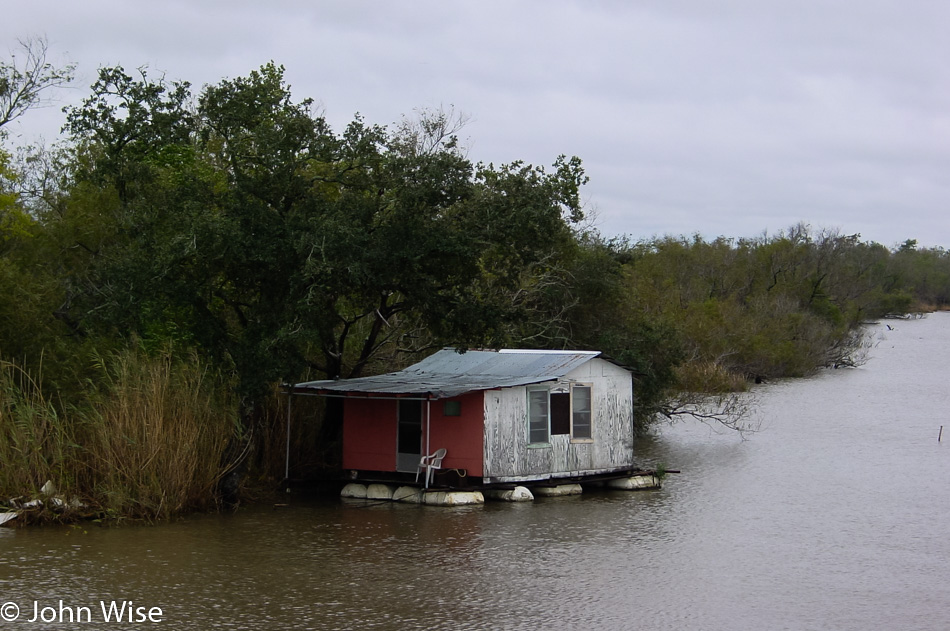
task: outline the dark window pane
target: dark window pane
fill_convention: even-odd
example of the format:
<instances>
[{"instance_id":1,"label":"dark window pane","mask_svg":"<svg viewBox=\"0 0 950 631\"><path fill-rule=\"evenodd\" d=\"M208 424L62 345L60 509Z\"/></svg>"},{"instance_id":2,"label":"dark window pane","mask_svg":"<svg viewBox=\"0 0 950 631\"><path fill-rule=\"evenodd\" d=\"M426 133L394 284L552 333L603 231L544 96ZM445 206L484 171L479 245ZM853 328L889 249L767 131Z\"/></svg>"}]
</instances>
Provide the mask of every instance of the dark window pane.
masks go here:
<instances>
[{"instance_id":1,"label":"dark window pane","mask_svg":"<svg viewBox=\"0 0 950 631\"><path fill-rule=\"evenodd\" d=\"M551 415L551 435L570 434L570 393L553 393L550 395Z\"/></svg>"}]
</instances>

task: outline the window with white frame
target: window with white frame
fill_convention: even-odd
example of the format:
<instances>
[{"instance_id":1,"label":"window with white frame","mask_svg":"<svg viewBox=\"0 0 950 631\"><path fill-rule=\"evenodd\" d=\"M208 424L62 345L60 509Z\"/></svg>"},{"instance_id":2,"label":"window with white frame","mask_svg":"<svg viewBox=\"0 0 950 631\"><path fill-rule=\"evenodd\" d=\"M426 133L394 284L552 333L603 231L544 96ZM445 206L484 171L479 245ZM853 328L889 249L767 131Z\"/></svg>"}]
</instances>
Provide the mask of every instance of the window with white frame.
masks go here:
<instances>
[{"instance_id":1,"label":"window with white frame","mask_svg":"<svg viewBox=\"0 0 950 631\"><path fill-rule=\"evenodd\" d=\"M545 387L528 388L528 442L532 444L543 444L549 442L549 390Z\"/></svg>"},{"instance_id":2,"label":"window with white frame","mask_svg":"<svg viewBox=\"0 0 950 631\"><path fill-rule=\"evenodd\" d=\"M592 439L592 412L591 389L590 385L574 384L571 388L571 437L575 440L588 440Z\"/></svg>"},{"instance_id":3,"label":"window with white frame","mask_svg":"<svg viewBox=\"0 0 950 631\"><path fill-rule=\"evenodd\" d=\"M550 435L569 435L572 441L592 441L592 407L591 386L587 384L572 384L568 387L560 385L552 389L545 387L528 387L528 443L533 444L548 444Z\"/></svg>"}]
</instances>

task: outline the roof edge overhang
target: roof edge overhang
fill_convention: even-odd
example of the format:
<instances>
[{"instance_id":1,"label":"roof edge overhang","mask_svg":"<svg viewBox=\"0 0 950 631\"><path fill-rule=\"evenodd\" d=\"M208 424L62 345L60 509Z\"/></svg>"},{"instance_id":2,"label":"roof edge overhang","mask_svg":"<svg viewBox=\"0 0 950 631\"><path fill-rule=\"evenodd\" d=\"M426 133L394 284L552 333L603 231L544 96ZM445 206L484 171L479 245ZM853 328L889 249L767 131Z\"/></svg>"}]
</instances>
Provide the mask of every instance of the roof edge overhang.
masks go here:
<instances>
[{"instance_id":1,"label":"roof edge overhang","mask_svg":"<svg viewBox=\"0 0 950 631\"><path fill-rule=\"evenodd\" d=\"M555 376L546 376L538 378L527 378L503 384L477 386L462 388L449 388L437 390L397 389L382 390L378 389L364 389L354 388L352 383L345 379L325 382L305 382L291 386L286 384L286 390L295 395L356 398L382 400L437 400L454 398L469 393L532 385L556 381L561 377Z\"/></svg>"},{"instance_id":2,"label":"roof edge overhang","mask_svg":"<svg viewBox=\"0 0 950 631\"><path fill-rule=\"evenodd\" d=\"M459 351L452 348L446 348L403 370L370 377L303 382L286 386L291 393L315 396L339 397L388 398L435 400L457 397L466 393L532 385L559 380L576 368L596 358L600 358L633 373L631 369L604 356L600 351L579 350L513 349Z\"/></svg>"}]
</instances>

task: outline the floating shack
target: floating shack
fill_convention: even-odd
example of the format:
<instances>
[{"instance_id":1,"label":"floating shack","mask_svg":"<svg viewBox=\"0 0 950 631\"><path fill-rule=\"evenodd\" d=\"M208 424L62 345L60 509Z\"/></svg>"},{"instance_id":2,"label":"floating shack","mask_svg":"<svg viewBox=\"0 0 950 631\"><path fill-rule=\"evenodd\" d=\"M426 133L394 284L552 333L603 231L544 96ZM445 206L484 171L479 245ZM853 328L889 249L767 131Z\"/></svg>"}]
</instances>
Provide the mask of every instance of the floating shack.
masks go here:
<instances>
[{"instance_id":1,"label":"floating shack","mask_svg":"<svg viewBox=\"0 0 950 631\"><path fill-rule=\"evenodd\" d=\"M633 378L631 371L594 351L504 350L495 351L443 349L421 362L397 372L370 377L300 383L293 388L293 394L343 397L343 467L355 483L408 483L441 489L511 490L518 486L547 490L584 481L626 479L639 473L634 461Z\"/></svg>"}]
</instances>

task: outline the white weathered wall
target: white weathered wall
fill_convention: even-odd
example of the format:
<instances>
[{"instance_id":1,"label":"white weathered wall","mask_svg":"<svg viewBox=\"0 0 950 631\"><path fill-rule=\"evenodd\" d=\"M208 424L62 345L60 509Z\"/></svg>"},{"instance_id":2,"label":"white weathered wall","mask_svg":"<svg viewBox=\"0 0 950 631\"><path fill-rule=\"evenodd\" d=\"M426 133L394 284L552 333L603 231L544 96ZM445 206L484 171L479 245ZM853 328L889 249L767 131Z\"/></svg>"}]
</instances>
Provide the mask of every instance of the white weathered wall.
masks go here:
<instances>
[{"instance_id":1,"label":"white weathered wall","mask_svg":"<svg viewBox=\"0 0 950 631\"><path fill-rule=\"evenodd\" d=\"M550 436L550 445L543 447L527 447L527 395L525 386L485 392L485 430L484 477L501 481L518 478L541 479L552 475L582 474L633 466L633 411L632 378L629 372L597 357L561 379L560 383L592 383L592 442L571 442L569 434Z\"/></svg>"}]
</instances>

